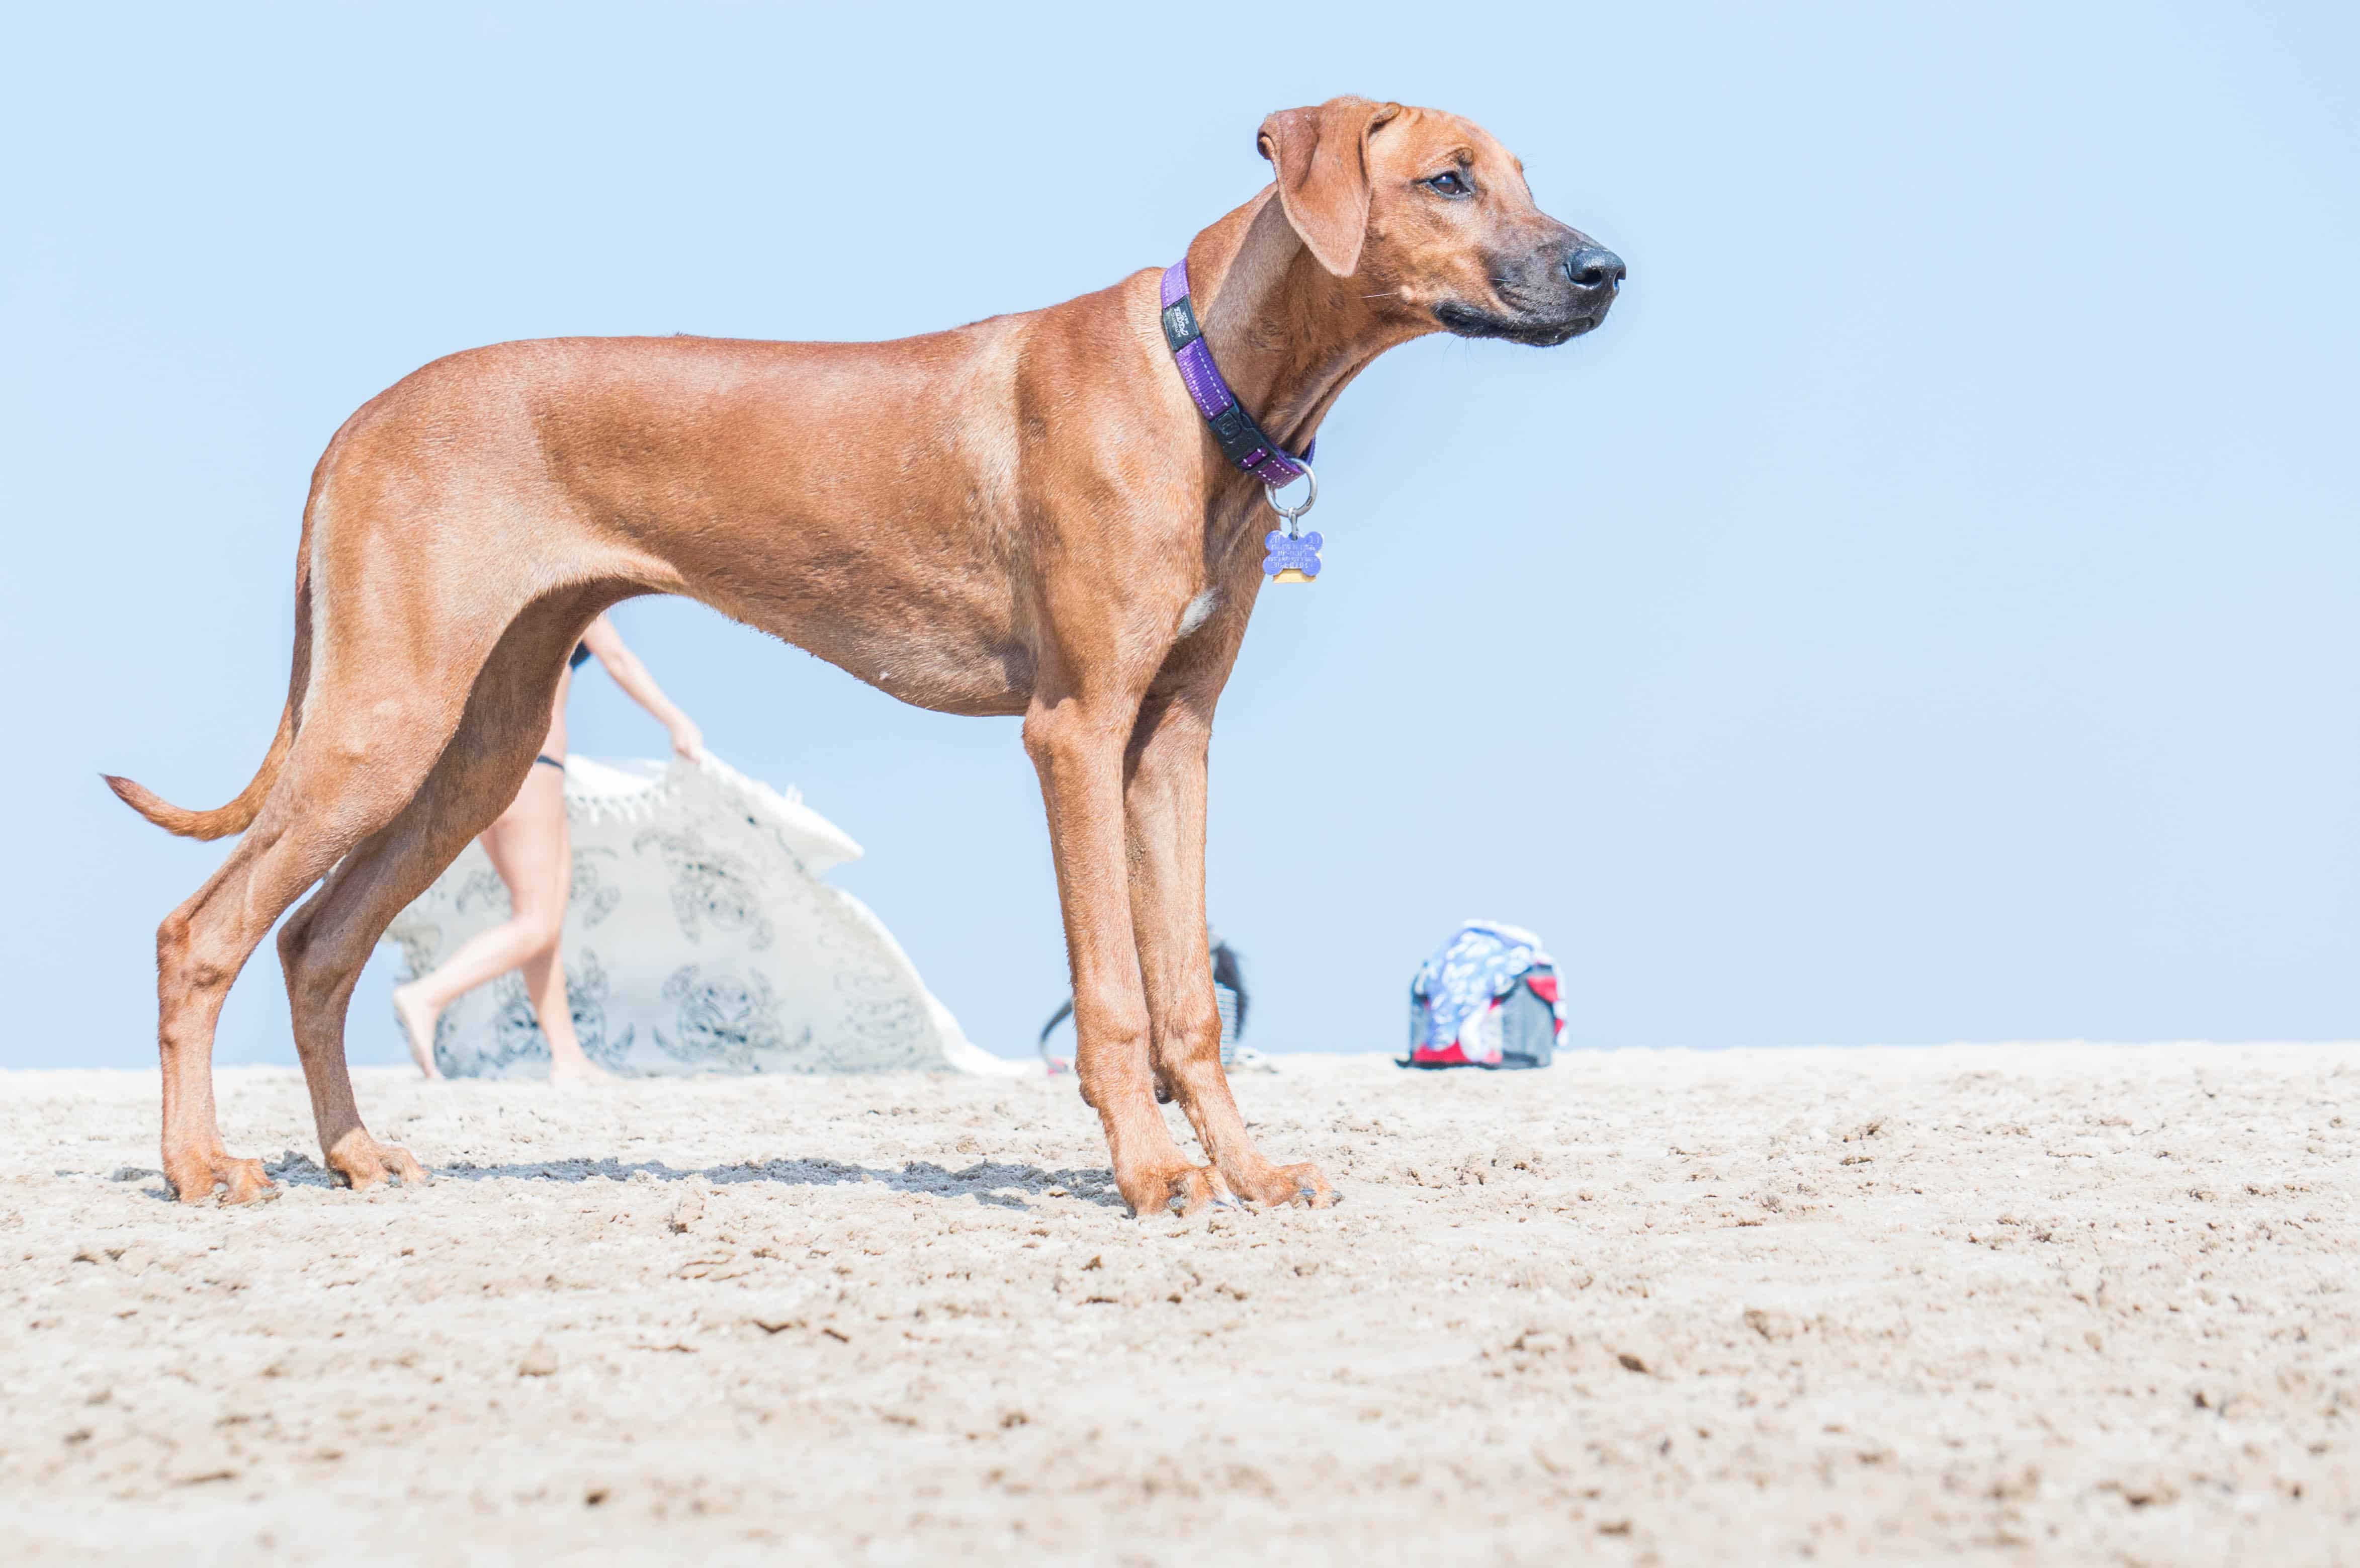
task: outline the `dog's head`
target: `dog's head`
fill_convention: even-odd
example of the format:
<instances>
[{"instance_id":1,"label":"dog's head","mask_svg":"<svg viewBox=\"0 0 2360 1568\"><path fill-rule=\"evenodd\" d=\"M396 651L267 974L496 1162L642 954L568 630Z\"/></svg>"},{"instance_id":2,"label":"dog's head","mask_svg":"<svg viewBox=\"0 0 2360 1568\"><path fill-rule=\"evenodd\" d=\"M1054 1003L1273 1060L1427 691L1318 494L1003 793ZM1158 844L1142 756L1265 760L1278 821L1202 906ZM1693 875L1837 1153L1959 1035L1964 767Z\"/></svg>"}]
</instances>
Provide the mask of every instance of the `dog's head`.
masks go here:
<instances>
[{"instance_id":1,"label":"dog's head","mask_svg":"<svg viewBox=\"0 0 2360 1568\"><path fill-rule=\"evenodd\" d=\"M1517 159L1478 126L1450 114L1342 96L1317 106L1280 111L1262 122L1258 148L1273 166L1286 218L1317 261L1329 272L1361 283L1363 295L1404 314L1405 325L1550 346L1590 331L1602 321L1626 273L1622 260L1580 232L1538 211Z\"/></svg>"}]
</instances>

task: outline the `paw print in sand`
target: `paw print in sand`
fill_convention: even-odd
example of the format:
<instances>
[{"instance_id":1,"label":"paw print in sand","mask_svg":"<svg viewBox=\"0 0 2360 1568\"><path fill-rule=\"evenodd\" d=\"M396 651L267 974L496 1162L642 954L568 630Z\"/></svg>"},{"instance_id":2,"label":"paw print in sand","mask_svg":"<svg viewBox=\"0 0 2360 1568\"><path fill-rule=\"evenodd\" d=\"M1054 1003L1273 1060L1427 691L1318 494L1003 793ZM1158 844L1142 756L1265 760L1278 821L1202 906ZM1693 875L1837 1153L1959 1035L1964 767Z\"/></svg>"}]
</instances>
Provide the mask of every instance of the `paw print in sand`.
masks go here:
<instances>
[{"instance_id":1,"label":"paw print in sand","mask_svg":"<svg viewBox=\"0 0 2360 1568\"><path fill-rule=\"evenodd\" d=\"M1318 532L1306 532L1297 537L1291 537L1283 531L1274 529L1266 535L1265 543L1268 553L1262 567L1265 574L1276 582L1306 582L1315 580L1320 569L1318 552L1324 543Z\"/></svg>"}]
</instances>

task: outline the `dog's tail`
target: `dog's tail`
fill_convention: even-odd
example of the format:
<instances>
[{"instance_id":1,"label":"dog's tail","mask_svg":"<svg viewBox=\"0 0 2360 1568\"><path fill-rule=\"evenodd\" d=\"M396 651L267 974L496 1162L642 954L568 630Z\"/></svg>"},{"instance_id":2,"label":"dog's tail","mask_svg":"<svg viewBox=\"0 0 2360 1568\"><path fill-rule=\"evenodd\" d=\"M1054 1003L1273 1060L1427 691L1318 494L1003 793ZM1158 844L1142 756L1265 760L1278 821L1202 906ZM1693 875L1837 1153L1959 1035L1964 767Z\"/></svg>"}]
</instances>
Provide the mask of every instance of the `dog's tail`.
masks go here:
<instances>
[{"instance_id":1,"label":"dog's tail","mask_svg":"<svg viewBox=\"0 0 2360 1568\"><path fill-rule=\"evenodd\" d=\"M213 810L191 810L172 805L135 781L118 775L101 775L116 796L152 823L177 836L210 840L243 832L255 819L280 772L292 745L296 730L295 708L291 701L282 713L278 731L256 776L234 800Z\"/></svg>"},{"instance_id":2,"label":"dog's tail","mask_svg":"<svg viewBox=\"0 0 2360 1568\"><path fill-rule=\"evenodd\" d=\"M134 780L103 773L105 783L118 798L152 823L175 835L209 841L245 831L253 823L281 773L298 733L302 696L309 677L312 639L309 572L311 517L307 509L296 584L295 632L289 695L276 733L257 773L236 798L213 810L193 811L172 805Z\"/></svg>"}]
</instances>

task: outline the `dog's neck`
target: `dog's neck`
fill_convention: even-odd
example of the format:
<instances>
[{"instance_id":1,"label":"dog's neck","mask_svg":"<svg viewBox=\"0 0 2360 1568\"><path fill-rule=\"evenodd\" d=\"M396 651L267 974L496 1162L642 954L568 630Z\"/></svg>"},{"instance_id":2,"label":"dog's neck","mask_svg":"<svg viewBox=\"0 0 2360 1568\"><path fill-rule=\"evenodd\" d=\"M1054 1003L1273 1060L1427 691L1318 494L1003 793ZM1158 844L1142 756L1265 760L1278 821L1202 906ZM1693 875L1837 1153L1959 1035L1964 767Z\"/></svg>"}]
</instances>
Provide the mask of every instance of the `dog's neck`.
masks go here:
<instances>
[{"instance_id":1,"label":"dog's neck","mask_svg":"<svg viewBox=\"0 0 2360 1568\"><path fill-rule=\"evenodd\" d=\"M1383 314L1353 280L1337 278L1319 265L1287 221L1273 185L1197 236L1186 254L1195 308L1215 362L1240 402L1268 433L1292 452L1301 452L1315 436L1327 411L1344 387L1382 351L1435 329Z\"/></svg>"}]
</instances>

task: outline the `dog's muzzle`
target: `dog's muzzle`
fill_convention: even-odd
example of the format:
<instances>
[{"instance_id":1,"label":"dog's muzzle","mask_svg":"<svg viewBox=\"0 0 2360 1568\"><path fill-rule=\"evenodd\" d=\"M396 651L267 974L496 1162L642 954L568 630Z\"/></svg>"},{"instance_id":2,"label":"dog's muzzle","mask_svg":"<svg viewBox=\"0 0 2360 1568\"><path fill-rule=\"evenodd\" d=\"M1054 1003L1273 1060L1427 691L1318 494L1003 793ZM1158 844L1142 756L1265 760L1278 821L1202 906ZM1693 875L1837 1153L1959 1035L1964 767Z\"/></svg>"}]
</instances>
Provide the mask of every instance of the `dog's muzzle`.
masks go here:
<instances>
[{"instance_id":1,"label":"dog's muzzle","mask_svg":"<svg viewBox=\"0 0 2360 1568\"><path fill-rule=\"evenodd\" d=\"M1495 310L1452 301L1435 305L1434 316L1444 328L1459 336L1498 338L1537 346L1554 346L1591 331L1602 322L1629 273L1624 261L1613 252L1585 241L1561 255L1548 273L1546 287L1505 285L1499 290L1506 310Z\"/></svg>"}]
</instances>

